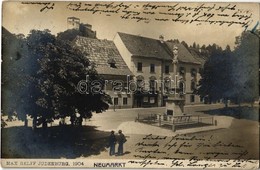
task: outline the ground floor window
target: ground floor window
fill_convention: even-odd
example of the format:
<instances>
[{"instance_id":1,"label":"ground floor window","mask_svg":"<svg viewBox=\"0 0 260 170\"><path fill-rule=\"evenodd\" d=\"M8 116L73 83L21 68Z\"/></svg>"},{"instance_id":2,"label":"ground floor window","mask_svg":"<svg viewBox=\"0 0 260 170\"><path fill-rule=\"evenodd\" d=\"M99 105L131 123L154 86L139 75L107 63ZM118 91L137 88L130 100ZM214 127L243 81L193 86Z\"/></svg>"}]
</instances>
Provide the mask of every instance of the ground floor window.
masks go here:
<instances>
[{"instance_id":1,"label":"ground floor window","mask_svg":"<svg viewBox=\"0 0 260 170\"><path fill-rule=\"evenodd\" d=\"M150 97L150 103L154 104L155 102L155 97Z\"/></svg>"},{"instance_id":2,"label":"ground floor window","mask_svg":"<svg viewBox=\"0 0 260 170\"><path fill-rule=\"evenodd\" d=\"M143 100L143 102L148 102L148 97L144 97Z\"/></svg>"},{"instance_id":3,"label":"ground floor window","mask_svg":"<svg viewBox=\"0 0 260 170\"><path fill-rule=\"evenodd\" d=\"M191 103L195 102L195 96L193 95L190 96L190 101Z\"/></svg>"},{"instance_id":4,"label":"ground floor window","mask_svg":"<svg viewBox=\"0 0 260 170\"><path fill-rule=\"evenodd\" d=\"M114 98L114 105L118 105L118 98Z\"/></svg>"},{"instance_id":5,"label":"ground floor window","mask_svg":"<svg viewBox=\"0 0 260 170\"><path fill-rule=\"evenodd\" d=\"M123 97L123 105L127 105L128 101L129 100L125 97L124 99Z\"/></svg>"}]
</instances>

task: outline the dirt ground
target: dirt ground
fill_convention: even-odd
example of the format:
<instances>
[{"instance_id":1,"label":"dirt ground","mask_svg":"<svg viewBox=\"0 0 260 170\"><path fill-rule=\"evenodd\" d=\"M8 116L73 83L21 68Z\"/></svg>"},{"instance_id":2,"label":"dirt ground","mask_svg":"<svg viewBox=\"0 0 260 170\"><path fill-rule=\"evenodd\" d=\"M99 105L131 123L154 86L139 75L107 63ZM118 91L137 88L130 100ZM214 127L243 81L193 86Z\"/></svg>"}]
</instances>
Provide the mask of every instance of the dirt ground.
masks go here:
<instances>
[{"instance_id":1,"label":"dirt ground","mask_svg":"<svg viewBox=\"0 0 260 170\"><path fill-rule=\"evenodd\" d=\"M259 159L259 121L248 119L240 116L240 119L234 116L214 114L214 117L218 122L217 126L211 126L181 129L174 132L169 129L162 128L134 121L138 113L160 113L164 111L164 108L150 108L146 109L124 109L115 111L111 110L101 114L94 114L91 119L83 122L83 127L72 128L67 118L68 125L62 127L58 126L58 121L53 122L46 131L40 128L34 131L29 127L23 127L23 122L17 120L12 122L7 122L8 126L2 129L2 158L65 158L82 159L86 158L95 159L112 159L116 158L129 159L149 158L154 159L190 158L196 156L202 159ZM128 141L124 144L124 155L120 156L109 156L108 152L109 148L107 147L109 134L111 130L117 131L121 129L125 135ZM224 106L222 105L213 105L210 107L200 106L194 106L186 107L185 111L193 114L202 115L213 115L209 112L216 112ZM252 112L250 117L256 113Z\"/></svg>"}]
</instances>

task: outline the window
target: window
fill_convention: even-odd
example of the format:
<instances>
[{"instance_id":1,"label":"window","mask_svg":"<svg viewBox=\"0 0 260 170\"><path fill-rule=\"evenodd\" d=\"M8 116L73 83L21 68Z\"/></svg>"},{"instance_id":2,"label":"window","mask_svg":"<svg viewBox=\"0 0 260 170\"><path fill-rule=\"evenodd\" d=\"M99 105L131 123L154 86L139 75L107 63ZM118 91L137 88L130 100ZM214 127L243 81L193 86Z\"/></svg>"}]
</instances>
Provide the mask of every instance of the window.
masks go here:
<instances>
[{"instance_id":1,"label":"window","mask_svg":"<svg viewBox=\"0 0 260 170\"><path fill-rule=\"evenodd\" d=\"M111 66L109 67L116 68L116 64L115 66L116 63L114 59L113 58L109 58L111 59L108 59L108 64Z\"/></svg>"},{"instance_id":2,"label":"window","mask_svg":"<svg viewBox=\"0 0 260 170\"><path fill-rule=\"evenodd\" d=\"M184 87L185 88L184 84L185 85L184 83L186 82L179 82L179 86L180 94L184 94L184 89L185 91Z\"/></svg>"},{"instance_id":3,"label":"window","mask_svg":"<svg viewBox=\"0 0 260 170\"><path fill-rule=\"evenodd\" d=\"M156 81L154 80L150 80L149 84L150 86L150 91L154 91L153 92L156 90Z\"/></svg>"},{"instance_id":4,"label":"window","mask_svg":"<svg viewBox=\"0 0 260 170\"><path fill-rule=\"evenodd\" d=\"M144 78L144 77L140 75L139 74L136 78L137 80L136 84L137 82L137 90L141 90L142 88L143 86L144 88L144 80L143 82Z\"/></svg>"},{"instance_id":5,"label":"window","mask_svg":"<svg viewBox=\"0 0 260 170\"><path fill-rule=\"evenodd\" d=\"M152 64L150 66L150 72L153 73L155 72L155 66L156 65Z\"/></svg>"},{"instance_id":6,"label":"window","mask_svg":"<svg viewBox=\"0 0 260 170\"><path fill-rule=\"evenodd\" d=\"M185 73L185 68L184 67L180 67L179 69L180 75L183 75L184 77Z\"/></svg>"},{"instance_id":7,"label":"window","mask_svg":"<svg viewBox=\"0 0 260 170\"><path fill-rule=\"evenodd\" d=\"M155 97L150 97L150 103L153 104L155 103Z\"/></svg>"},{"instance_id":8,"label":"window","mask_svg":"<svg viewBox=\"0 0 260 170\"><path fill-rule=\"evenodd\" d=\"M195 102L195 96L193 95L190 96L190 101L191 103Z\"/></svg>"},{"instance_id":9,"label":"window","mask_svg":"<svg viewBox=\"0 0 260 170\"><path fill-rule=\"evenodd\" d=\"M196 73L196 69L192 68L191 71L191 76L194 77L195 77L197 72Z\"/></svg>"},{"instance_id":10,"label":"window","mask_svg":"<svg viewBox=\"0 0 260 170\"><path fill-rule=\"evenodd\" d=\"M115 63L110 63L110 67L112 68L116 68L116 67Z\"/></svg>"},{"instance_id":11,"label":"window","mask_svg":"<svg viewBox=\"0 0 260 170\"><path fill-rule=\"evenodd\" d=\"M149 82L149 87L151 91L155 91L157 88L157 84L156 77L154 76L152 76L148 79L150 79Z\"/></svg>"},{"instance_id":12,"label":"window","mask_svg":"<svg viewBox=\"0 0 260 170\"><path fill-rule=\"evenodd\" d=\"M114 98L114 105L118 105L118 98Z\"/></svg>"},{"instance_id":13,"label":"window","mask_svg":"<svg viewBox=\"0 0 260 170\"><path fill-rule=\"evenodd\" d=\"M193 80L191 83L191 89L193 92L196 88L196 84Z\"/></svg>"},{"instance_id":14,"label":"window","mask_svg":"<svg viewBox=\"0 0 260 170\"><path fill-rule=\"evenodd\" d=\"M170 79L168 78L164 80L164 89L167 93L170 89L171 85Z\"/></svg>"},{"instance_id":15,"label":"window","mask_svg":"<svg viewBox=\"0 0 260 170\"><path fill-rule=\"evenodd\" d=\"M148 97L144 97L143 100L143 102L148 102Z\"/></svg>"},{"instance_id":16,"label":"window","mask_svg":"<svg viewBox=\"0 0 260 170\"><path fill-rule=\"evenodd\" d=\"M137 80L137 90L141 90L144 86L144 81L142 80Z\"/></svg>"},{"instance_id":17,"label":"window","mask_svg":"<svg viewBox=\"0 0 260 170\"><path fill-rule=\"evenodd\" d=\"M166 65L165 68L165 74L169 74L169 65Z\"/></svg>"},{"instance_id":18,"label":"window","mask_svg":"<svg viewBox=\"0 0 260 170\"><path fill-rule=\"evenodd\" d=\"M138 62L137 71L142 71L142 63L140 62Z\"/></svg>"},{"instance_id":19,"label":"window","mask_svg":"<svg viewBox=\"0 0 260 170\"><path fill-rule=\"evenodd\" d=\"M127 98L125 96L123 99L123 105L127 105Z\"/></svg>"},{"instance_id":20,"label":"window","mask_svg":"<svg viewBox=\"0 0 260 170\"><path fill-rule=\"evenodd\" d=\"M167 115L173 115L173 110L168 110L167 108Z\"/></svg>"}]
</instances>

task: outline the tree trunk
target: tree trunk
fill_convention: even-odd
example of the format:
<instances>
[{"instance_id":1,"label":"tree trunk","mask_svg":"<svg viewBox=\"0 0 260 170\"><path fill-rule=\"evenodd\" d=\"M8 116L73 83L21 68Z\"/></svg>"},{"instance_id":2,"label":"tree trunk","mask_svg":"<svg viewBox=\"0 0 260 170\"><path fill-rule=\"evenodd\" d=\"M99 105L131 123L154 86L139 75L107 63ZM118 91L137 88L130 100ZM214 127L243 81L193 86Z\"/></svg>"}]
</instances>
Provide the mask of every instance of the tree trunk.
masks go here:
<instances>
[{"instance_id":1,"label":"tree trunk","mask_svg":"<svg viewBox=\"0 0 260 170\"><path fill-rule=\"evenodd\" d=\"M28 127L28 122L27 118L25 118L24 123L24 127Z\"/></svg>"},{"instance_id":2,"label":"tree trunk","mask_svg":"<svg viewBox=\"0 0 260 170\"><path fill-rule=\"evenodd\" d=\"M83 120L83 119L80 115L79 120L79 125L81 128Z\"/></svg>"},{"instance_id":3,"label":"tree trunk","mask_svg":"<svg viewBox=\"0 0 260 170\"><path fill-rule=\"evenodd\" d=\"M47 123L46 118L43 117L42 120L43 118L42 127L42 128L46 129L47 127Z\"/></svg>"},{"instance_id":4,"label":"tree trunk","mask_svg":"<svg viewBox=\"0 0 260 170\"><path fill-rule=\"evenodd\" d=\"M33 130L37 128L37 124L36 126L37 120L37 116L33 116L33 127L32 125L33 129Z\"/></svg>"}]
</instances>

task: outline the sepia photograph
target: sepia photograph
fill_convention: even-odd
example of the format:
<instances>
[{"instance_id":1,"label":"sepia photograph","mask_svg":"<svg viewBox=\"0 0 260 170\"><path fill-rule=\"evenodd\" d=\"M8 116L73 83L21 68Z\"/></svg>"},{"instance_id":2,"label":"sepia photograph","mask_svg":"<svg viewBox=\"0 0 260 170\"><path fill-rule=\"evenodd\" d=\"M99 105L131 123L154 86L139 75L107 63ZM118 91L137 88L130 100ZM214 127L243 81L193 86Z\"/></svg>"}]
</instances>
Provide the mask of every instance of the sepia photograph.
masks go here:
<instances>
[{"instance_id":1,"label":"sepia photograph","mask_svg":"<svg viewBox=\"0 0 260 170\"><path fill-rule=\"evenodd\" d=\"M138 2L114 1L2 1L1 62L1 167L6 168L138 168L235 169L259 169L259 74L260 4L255 2L248 3L236 2L166 2L146 1Z\"/></svg>"}]
</instances>

